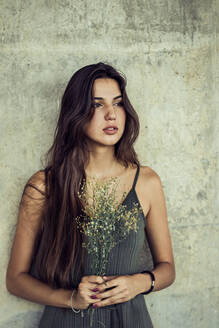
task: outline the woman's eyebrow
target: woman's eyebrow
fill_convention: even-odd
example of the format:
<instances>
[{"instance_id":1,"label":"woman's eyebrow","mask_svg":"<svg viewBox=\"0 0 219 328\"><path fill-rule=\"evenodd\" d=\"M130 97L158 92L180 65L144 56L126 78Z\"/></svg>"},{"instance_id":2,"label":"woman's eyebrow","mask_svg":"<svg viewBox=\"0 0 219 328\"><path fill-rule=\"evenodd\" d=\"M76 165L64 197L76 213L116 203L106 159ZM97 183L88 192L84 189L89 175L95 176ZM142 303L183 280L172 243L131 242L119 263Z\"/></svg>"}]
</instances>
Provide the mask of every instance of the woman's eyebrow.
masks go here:
<instances>
[{"instance_id":1,"label":"woman's eyebrow","mask_svg":"<svg viewBox=\"0 0 219 328\"><path fill-rule=\"evenodd\" d=\"M101 100L105 99L102 97L94 97L93 99ZM120 98L122 98L122 95L119 95L115 97L114 96L113 100Z\"/></svg>"}]
</instances>

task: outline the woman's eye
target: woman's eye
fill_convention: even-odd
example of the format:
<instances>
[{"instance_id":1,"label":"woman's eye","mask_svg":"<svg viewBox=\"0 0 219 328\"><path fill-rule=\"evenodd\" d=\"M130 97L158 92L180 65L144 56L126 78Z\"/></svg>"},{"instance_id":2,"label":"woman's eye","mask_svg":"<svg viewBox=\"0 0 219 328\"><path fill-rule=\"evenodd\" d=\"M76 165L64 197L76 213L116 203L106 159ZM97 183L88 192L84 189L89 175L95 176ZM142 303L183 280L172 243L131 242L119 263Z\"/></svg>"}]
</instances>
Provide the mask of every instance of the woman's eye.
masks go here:
<instances>
[{"instance_id":1,"label":"woman's eye","mask_svg":"<svg viewBox=\"0 0 219 328\"><path fill-rule=\"evenodd\" d=\"M94 108L98 108L99 107L103 105L99 103L94 103L93 106Z\"/></svg>"},{"instance_id":2,"label":"woman's eye","mask_svg":"<svg viewBox=\"0 0 219 328\"><path fill-rule=\"evenodd\" d=\"M123 102L117 102L119 103L115 103L114 105L119 106L123 106Z\"/></svg>"}]
</instances>

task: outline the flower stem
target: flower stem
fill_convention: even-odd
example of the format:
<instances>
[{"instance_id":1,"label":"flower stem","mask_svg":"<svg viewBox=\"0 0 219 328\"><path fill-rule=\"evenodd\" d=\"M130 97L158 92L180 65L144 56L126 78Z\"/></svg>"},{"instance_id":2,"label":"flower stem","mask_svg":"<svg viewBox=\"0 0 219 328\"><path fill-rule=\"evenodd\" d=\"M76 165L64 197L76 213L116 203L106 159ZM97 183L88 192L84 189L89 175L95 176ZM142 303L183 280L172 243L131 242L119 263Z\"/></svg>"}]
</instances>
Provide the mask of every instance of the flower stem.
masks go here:
<instances>
[{"instance_id":1,"label":"flower stem","mask_svg":"<svg viewBox=\"0 0 219 328\"><path fill-rule=\"evenodd\" d=\"M93 309L92 305L89 309L90 314L89 312L90 318L90 327L92 327L93 323L93 317L95 309L94 307Z\"/></svg>"}]
</instances>

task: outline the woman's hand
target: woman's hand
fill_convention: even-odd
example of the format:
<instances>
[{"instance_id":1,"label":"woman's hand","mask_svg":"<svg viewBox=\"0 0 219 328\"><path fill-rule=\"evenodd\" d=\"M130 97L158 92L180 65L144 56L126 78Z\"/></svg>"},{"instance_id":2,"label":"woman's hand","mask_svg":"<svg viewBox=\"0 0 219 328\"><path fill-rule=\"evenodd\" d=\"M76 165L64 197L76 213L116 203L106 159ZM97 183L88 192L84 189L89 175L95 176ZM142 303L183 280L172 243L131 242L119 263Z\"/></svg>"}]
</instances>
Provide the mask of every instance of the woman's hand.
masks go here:
<instances>
[{"instance_id":1,"label":"woman's hand","mask_svg":"<svg viewBox=\"0 0 219 328\"><path fill-rule=\"evenodd\" d=\"M96 302L96 298L92 298L91 296L97 294L99 295L97 298L101 300L102 298L98 293L100 291L99 287L103 282L103 278L100 276L91 275L89 276L83 276L73 297L74 302L73 305L76 309L86 309L90 306L89 305L95 302ZM101 290L104 291L106 287L104 284L105 287L101 286Z\"/></svg>"},{"instance_id":2,"label":"woman's hand","mask_svg":"<svg viewBox=\"0 0 219 328\"><path fill-rule=\"evenodd\" d=\"M103 279L107 282L106 286L103 281L98 287L100 291L100 292L96 294L98 301L98 303L96 299L95 303L96 307L100 307L113 304L121 303L129 300L135 297L139 292L133 276L131 275L125 275L121 276L108 276ZM106 288L110 288L114 287L110 290L105 291Z\"/></svg>"}]
</instances>

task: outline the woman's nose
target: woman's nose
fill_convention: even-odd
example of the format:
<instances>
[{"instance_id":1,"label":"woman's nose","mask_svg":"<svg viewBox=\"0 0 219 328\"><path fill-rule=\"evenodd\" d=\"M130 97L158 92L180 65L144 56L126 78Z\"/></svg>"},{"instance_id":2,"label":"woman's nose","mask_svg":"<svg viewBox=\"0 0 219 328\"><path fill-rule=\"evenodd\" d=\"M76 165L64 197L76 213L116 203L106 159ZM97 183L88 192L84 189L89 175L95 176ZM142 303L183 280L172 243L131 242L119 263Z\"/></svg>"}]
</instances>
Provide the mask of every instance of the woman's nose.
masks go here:
<instances>
[{"instance_id":1,"label":"woman's nose","mask_svg":"<svg viewBox=\"0 0 219 328\"><path fill-rule=\"evenodd\" d=\"M115 119L116 117L116 110L114 106L112 105L110 105L107 107L106 116L108 119Z\"/></svg>"}]
</instances>

